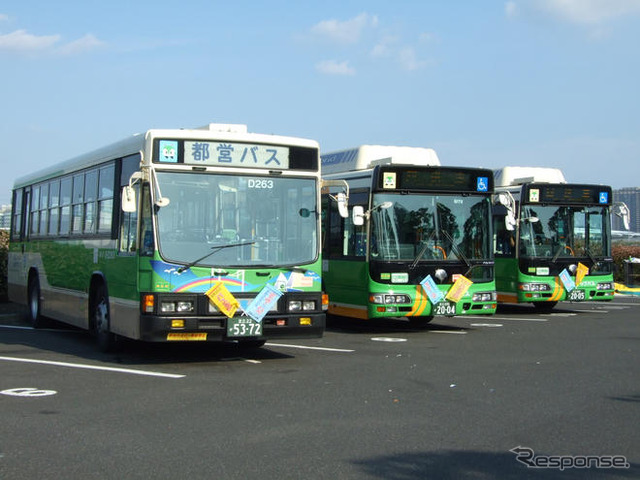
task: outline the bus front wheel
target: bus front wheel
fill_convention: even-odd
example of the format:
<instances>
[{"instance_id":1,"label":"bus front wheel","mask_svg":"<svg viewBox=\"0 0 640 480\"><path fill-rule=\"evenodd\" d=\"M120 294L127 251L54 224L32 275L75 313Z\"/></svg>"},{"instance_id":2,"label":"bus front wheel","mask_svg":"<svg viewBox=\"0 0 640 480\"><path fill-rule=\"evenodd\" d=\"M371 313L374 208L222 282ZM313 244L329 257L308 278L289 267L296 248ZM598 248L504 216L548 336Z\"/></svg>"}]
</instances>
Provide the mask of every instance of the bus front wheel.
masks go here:
<instances>
[{"instance_id":1,"label":"bus front wheel","mask_svg":"<svg viewBox=\"0 0 640 480\"><path fill-rule=\"evenodd\" d=\"M110 331L110 312L108 296L104 285L98 285L93 296L91 312L92 320L92 327L93 333L96 339L99 350L103 352L109 352L114 350L116 346L116 335Z\"/></svg>"}]
</instances>

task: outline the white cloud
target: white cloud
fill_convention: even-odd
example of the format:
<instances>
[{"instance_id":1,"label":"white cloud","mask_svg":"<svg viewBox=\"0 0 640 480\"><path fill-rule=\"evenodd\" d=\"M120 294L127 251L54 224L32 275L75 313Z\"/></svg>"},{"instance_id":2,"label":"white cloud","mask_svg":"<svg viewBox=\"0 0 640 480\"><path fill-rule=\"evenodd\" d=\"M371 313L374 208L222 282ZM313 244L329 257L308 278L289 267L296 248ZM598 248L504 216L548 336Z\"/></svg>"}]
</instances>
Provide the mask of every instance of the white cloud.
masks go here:
<instances>
[{"instance_id":1,"label":"white cloud","mask_svg":"<svg viewBox=\"0 0 640 480\"><path fill-rule=\"evenodd\" d=\"M405 70L410 71L417 70L426 66L429 63L423 60L419 60L415 48L407 45L401 45L397 37L388 35L382 38L374 47L370 53L371 57L376 58L389 58L396 61ZM423 33L420 39L426 38ZM429 39L436 37L428 36Z\"/></svg>"},{"instance_id":2,"label":"white cloud","mask_svg":"<svg viewBox=\"0 0 640 480\"><path fill-rule=\"evenodd\" d=\"M349 66L348 61L339 62L334 60L327 60L316 63L316 70L324 74L332 75L336 75L351 76L355 75L356 71L353 67Z\"/></svg>"},{"instance_id":3,"label":"white cloud","mask_svg":"<svg viewBox=\"0 0 640 480\"><path fill-rule=\"evenodd\" d=\"M640 0L539 0L540 7L560 18L574 23L585 24L598 24L606 21L610 19L630 14L636 14L640 13Z\"/></svg>"},{"instance_id":4,"label":"white cloud","mask_svg":"<svg viewBox=\"0 0 640 480\"><path fill-rule=\"evenodd\" d=\"M104 45L104 43L91 34L87 34L79 39L68 43L64 45L57 49L57 53L64 55L73 55L83 53Z\"/></svg>"},{"instance_id":5,"label":"white cloud","mask_svg":"<svg viewBox=\"0 0 640 480\"><path fill-rule=\"evenodd\" d=\"M380 39L371 51L371 56L380 58L381 57L388 57L392 55L398 43L398 38L390 35L386 35Z\"/></svg>"},{"instance_id":6,"label":"white cloud","mask_svg":"<svg viewBox=\"0 0 640 480\"><path fill-rule=\"evenodd\" d=\"M402 69L410 71L422 68L429 63L419 59L419 46L428 44L438 40L435 35L428 33L415 34L417 39L413 42L405 42L402 37L407 33L396 28L385 28L381 27L377 16L366 13L362 13L357 16L345 21L341 21L333 19L319 22L310 29L311 33L317 37L330 40L335 44L333 48L339 49L339 55L343 57L356 56L362 61L361 57L363 52L368 52L369 61L392 61ZM315 69L325 74L340 75L356 75L355 69L349 65L349 61L340 62L331 60L317 63ZM324 56L335 56L326 52Z\"/></svg>"},{"instance_id":7,"label":"white cloud","mask_svg":"<svg viewBox=\"0 0 640 480\"><path fill-rule=\"evenodd\" d=\"M340 21L335 19L325 20L318 23L311 28L311 32L317 35L341 44L349 44L356 43L367 28L376 28L378 24L377 16L366 13L362 13L351 19L344 21Z\"/></svg>"},{"instance_id":8,"label":"white cloud","mask_svg":"<svg viewBox=\"0 0 640 480\"><path fill-rule=\"evenodd\" d=\"M33 35L28 33L24 30L17 30L11 33L0 35L0 50L19 52L33 52L51 49L60 39L60 35L40 36Z\"/></svg>"},{"instance_id":9,"label":"white cloud","mask_svg":"<svg viewBox=\"0 0 640 480\"><path fill-rule=\"evenodd\" d=\"M512 18L517 16L519 12L518 6L515 1L509 1L505 3L505 13L507 17Z\"/></svg>"},{"instance_id":10,"label":"white cloud","mask_svg":"<svg viewBox=\"0 0 640 480\"><path fill-rule=\"evenodd\" d=\"M63 55L73 55L86 52L100 46L105 44L90 33L76 40L66 43L60 43L61 36L57 34L53 35L44 35L40 36L31 34L24 30L17 30L7 34L0 34L0 51L19 53L35 54L39 53Z\"/></svg>"},{"instance_id":11,"label":"white cloud","mask_svg":"<svg viewBox=\"0 0 640 480\"><path fill-rule=\"evenodd\" d=\"M402 47L398 52L397 58L401 66L406 70L411 71L423 68L427 65L427 61L419 60L415 51L412 47Z\"/></svg>"},{"instance_id":12,"label":"white cloud","mask_svg":"<svg viewBox=\"0 0 640 480\"><path fill-rule=\"evenodd\" d=\"M508 17L520 12L520 6L527 7L546 13L559 20L582 25L598 25L622 16L640 14L640 0L522 0L518 3L514 1L508 1L505 5L505 11Z\"/></svg>"}]
</instances>

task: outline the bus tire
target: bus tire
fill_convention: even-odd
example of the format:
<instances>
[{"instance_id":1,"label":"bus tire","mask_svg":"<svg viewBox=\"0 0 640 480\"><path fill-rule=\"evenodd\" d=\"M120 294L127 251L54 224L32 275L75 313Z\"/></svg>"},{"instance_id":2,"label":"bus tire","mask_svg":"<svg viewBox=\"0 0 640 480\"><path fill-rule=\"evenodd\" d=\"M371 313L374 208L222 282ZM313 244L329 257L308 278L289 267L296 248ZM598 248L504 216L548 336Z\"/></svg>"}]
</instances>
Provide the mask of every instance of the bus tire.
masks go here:
<instances>
[{"instance_id":1,"label":"bus tire","mask_svg":"<svg viewBox=\"0 0 640 480\"><path fill-rule=\"evenodd\" d=\"M92 298L90 311L92 331L96 339L97 345L100 351L106 353L116 350L117 336L110 331L110 311L108 295L105 285L100 282L95 288Z\"/></svg>"},{"instance_id":2,"label":"bus tire","mask_svg":"<svg viewBox=\"0 0 640 480\"><path fill-rule=\"evenodd\" d=\"M41 315L40 286L37 274L31 274L28 281L27 298L27 317L29 322L33 328L40 328L44 325L44 321Z\"/></svg>"},{"instance_id":3,"label":"bus tire","mask_svg":"<svg viewBox=\"0 0 640 480\"><path fill-rule=\"evenodd\" d=\"M558 302L556 301L547 301L545 302L533 302L533 304L536 310L541 313L549 313L556 306Z\"/></svg>"}]
</instances>

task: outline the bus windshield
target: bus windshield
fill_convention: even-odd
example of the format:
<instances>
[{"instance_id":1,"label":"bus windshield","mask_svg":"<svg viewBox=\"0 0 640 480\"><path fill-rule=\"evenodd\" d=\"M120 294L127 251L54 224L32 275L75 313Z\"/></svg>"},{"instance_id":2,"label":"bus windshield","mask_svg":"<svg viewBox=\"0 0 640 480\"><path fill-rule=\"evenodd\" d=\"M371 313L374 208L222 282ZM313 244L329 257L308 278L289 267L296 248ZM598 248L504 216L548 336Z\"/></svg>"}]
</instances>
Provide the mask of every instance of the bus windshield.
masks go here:
<instances>
[{"instance_id":1,"label":"bus windshield","mask_svg":"<svg viewBox=\"0 0 640 480\"><path fill-rule=\"evenodd\" d=\"M158 172L157 176L162 195L170 200L169 204L157 210L157 223L160 255L168 262L211 266L224 267L301 265L311 263L316 260L318 255L316 203L316 184L315 179L283 177L261 177L249 175L204 174L200 172Z\"/></svg>"},{"instance_id":2,"label":"bus windshield","mask_svg":"<svg viewBox=\"0 0 640 480\"><path fill-rule=\"evenodd\" d=\"M553 259L578 256L593 258L600 258L610 255L610 239L607 233L608 209L602 206L541 206L527 205L523 207L520 228L520 251L522 256L531 257L543 257Z\"/></svg>"},{"instance_id":3,"label":"bus windshield","mask_svg":"<svg viewBox=\"0 0 640 480\"><path fill-rule=\"evenodd\" d=\"M375 194L373 200L373 205L371 213L371 260L393 261L398 260L417 262L423 260L448 260L465 261L491 258L489 235L490 201L487 197L473 196ZM389 202L393 205L388 207L385 202Z\"/></svg>"}]
</instances>

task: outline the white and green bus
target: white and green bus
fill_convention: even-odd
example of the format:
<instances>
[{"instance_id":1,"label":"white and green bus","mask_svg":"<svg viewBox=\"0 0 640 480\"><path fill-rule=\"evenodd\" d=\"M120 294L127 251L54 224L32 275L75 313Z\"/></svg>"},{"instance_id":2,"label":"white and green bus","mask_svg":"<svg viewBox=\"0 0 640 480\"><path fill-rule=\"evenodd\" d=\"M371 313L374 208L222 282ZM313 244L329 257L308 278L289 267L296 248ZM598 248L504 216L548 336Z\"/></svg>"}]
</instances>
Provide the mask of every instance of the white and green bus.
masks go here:
<instances>
[{"instance_id":1,"label":"white and green bus","mask_svg":"<svg viewBox=\"0 0 640 480\"><path fill-rule=\"evenodd\" d=\"M244 125L212 124L198 129L154 129L17 180L14 187L11 238L8 266L9 300L27 305L30 321L37 327L45 316L92 331L103 351L112 348L119 337L152 342L181 341L226 341L259 347L269 338L305 338L322 337L326 319L322 306L319 214L320 190L319 145L313 140L249 133Z\"/></svg>"},{"instance_id":2,"label":"white and green bus","mask_svg":"<svg viewBox=\"0 0 640 480\"><path fill-rule=\"evenodd\" d=\"M611 251L611 229L612 191L610 186L567 183L562 172L554 168L532 167L505 167L494 172L496 184L496 200L493 212L495 237L494 248L496 267L496 282L499 303L512 303L531 304L541 311L549 311L560 301L610 300L614 297L613 262Z\"/></svg>"},{"instance_id":3,"label":"white and green bus","mask_svg":"<svg viewBox=\"0 0 640 480\"><path fill-rule=\"evenodd\" d=\"M493 314L496 308L493 253L491 247L491 196L493 192L493 175L491 169L443 167L433 149L395 146L364 145L356 148L321 155L323 181L347 182L350 215L343 216L330 188L323 188L323 284L329 298L328 312L334 315L363 319L386 318L407 319L412 325L421 326L438 316Z\"/></svg>"}]
</instances>

